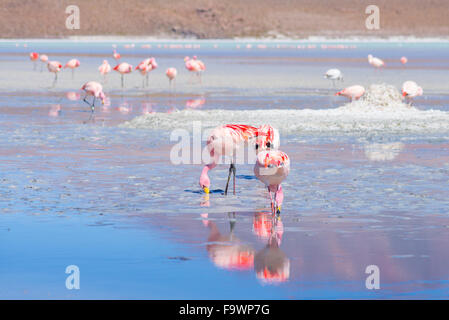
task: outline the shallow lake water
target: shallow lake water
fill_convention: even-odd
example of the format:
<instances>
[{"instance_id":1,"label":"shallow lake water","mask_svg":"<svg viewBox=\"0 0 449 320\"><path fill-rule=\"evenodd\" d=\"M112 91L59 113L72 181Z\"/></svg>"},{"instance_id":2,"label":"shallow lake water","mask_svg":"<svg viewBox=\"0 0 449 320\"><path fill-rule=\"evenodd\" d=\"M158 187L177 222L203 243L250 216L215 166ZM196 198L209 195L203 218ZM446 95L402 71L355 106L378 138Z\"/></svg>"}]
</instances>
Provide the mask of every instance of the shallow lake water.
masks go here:
<instances>
[{"instance_id":1,"label":"shallow lake water","mask_svg":"<svg viewBox=\"0 0 449 320\"><path fill-rule=\"evenodd\" d=\"M125 76L125 89L120 88L120 76L113 70L103 86L110 103L97 106L93 120L79 88L88 80L103 81L96 69L105 58L113 67L112 42L52 41L0 41L0 297L4 299L89 299L93 298L120 299L407 299L426 298L447 299L449 295L449 204L447 187L449 180L449 43L288 42L188 41L135 43L135 47L126 49L123 42L115 42L123 60L135 66L145 57L154 56L160 66L149 74L149 87L142 87L142 76L136 72ZM270 203L264 187L254 176L252 162L237 165L236 194L222 195L229 167L224 163L210 172L213 192L207 197L197 184L203 164L174 164L170 155L176 142L169 138L176 129L191 134L199 123L203 137L211 127L226 123L273 124L281 132L281 149L291 157L291 172L283 186L285 198L279 221L270 218ZM63 69L54 87L52 75L38 63L35 70L27 55L35 50L63 63L76 56L82 64L74 73ZM394 98L403 81L415 80L425 92L409 106ZM366 100L352 103L333 94L339 89L354 84L364 85L370 95ZM184 69L183 57L196 55L207 64L201 81ZM80 290L67 290L65 269L72 264L80 269ZM376 265L380 273L380 289L368 291L366 267ZM346 77L334 87L323 76L326 69L338 67ZM385 59L388 68L374 71L366 61L369 53ZM164 71L170 66L179 69L175 86L170 89ZM405 67L399 63L401 55L410 59Z\"/></svg>"}]
</instances>

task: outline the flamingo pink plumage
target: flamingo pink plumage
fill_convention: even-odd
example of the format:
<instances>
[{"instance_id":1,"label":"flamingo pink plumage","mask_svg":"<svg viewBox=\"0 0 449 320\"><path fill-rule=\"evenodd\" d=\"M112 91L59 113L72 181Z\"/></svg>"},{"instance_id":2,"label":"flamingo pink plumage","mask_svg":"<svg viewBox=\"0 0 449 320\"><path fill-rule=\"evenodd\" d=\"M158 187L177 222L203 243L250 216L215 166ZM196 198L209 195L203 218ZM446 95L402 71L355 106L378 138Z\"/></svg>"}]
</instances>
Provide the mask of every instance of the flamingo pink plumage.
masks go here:
<instances>
[{"instance_id":1,"label":"flamingo pink plumage","mask_svg":"<svg viewBox=\"0 0 449 320\"><path fill-rule=\"evenodd\" d=\"M225 191L225 196L227 193L228 187L231 174L233 174L233 179L234 195L235 193L235 181L236 169L233 162L233 158L240 146L251 139L256 137L256 153L261 151L270 150L279 147L280 143L279 134L276 129L269 125L263 125L257 128L249 125L233 125L229 124L227 125L219 126L213 130L207 141L207 147L212 160L209 164L204 167L200 179L200 185L206 193L210 193L210 180L207 174L209 170L213 169L217 164L221 156L226 156L231 158L231 162Z\"/></svg>"},{"instance_id":2,"label":"flamingo pink plumage","mask_svg":"<svg viewBox=\"0 0 449 320\"><path fill-rule=\"evenodd\" d=\"M106 81L106 75L111 71L111 67L107 60L103 60L102 66L101 64L98 69L101 74L103 75L104 81L105 83Z\"/></svg>"},{"instance_id":3,"label":"flamingo pink plumage","mask_svg":"<svg viewBox=\"0 0 449 320\"><path fill-rule=\"evenodd\" d=\"M158 66L154 57L150 57L140 62L138 66L134 69L138 70L141 74L141 75L146 77L146 86L148 86L149 79L148 78L149 72L157 68L157 66Z\"/></svg>"},{"instance_id":4,"label":"flamingo pink plumage","mask_svg":"<svg viewBox=\"0 0 449 320\"><path fill-rule=\"evenodd\" d=\"M55 74L54 83L53 81L53 86L56 84L57 80L57 76L58 72L62 69L62 66L60 62L56 61L50 61L47 63L47 67L49 71Z\"/></svg>"},{"instance_id":5,"label":"flamingo pink plumage","mask_svg":"<svg viewBox=\"0 0 449 320\"><path fill-rule=\"evenodd\" d=\"M335 94L335 95L344 96L348 98L352 101L355 99L358 100L365 92L365 88L359 85L355 85L346 88Z\"/></svg>"},{"instance_id":6,"label":"flamingo pink plumage","mask_svg":"<svg viewBox=\"0 0 449 320\"><path fill-rule=\"evenodd\" d=\"M234 195L235 193L235 178L236 170L232 159L241 145L246 142L251 138L255 136L257 132L257 128L249 125L237 125L228 124L215 128L212 132L207 141L207 148L211 157L211 162L203 168L199 182L205 193L210 193L210 180L208 176L208 171L216 167L219 160L223 155L231 158L231 162L225 191L225 196L227 193L231 172L234 176Z\"/></svg>"},{"instance_id":7,"label":"flamingo pink plumage","mask_svg":"<svg viewBox=\"0 0 449 320\"><path fill-rule=\"evenodd\" d=\"M171 89L172 81L174 81L177 75L177 69L172 67L166 70L166 76L167 76L169 80L169 85Z\"/></svg>"},{"instance_id":8,"label":"flamingo pink plumage","mask_svg":"<svg viewBox=\"0 0 449 320\"><path fill-rule=\"evenodd\" d=\"M70 68L72 71L72 80L74 76L74 69L78 68L80 65L80 61L76 59L72 59L68 61L64 67L64 69L66 68Z\"/></svg>"},{"instance_id":9,"label":"flamingo pink plumage","mask_svg":"<svg viewBox=\"0 0 449 320\"><path fill-rule=\"evenodd\" d=\"M370 54L369 56L368 54L368 63L377 68L383 67L385 66L385 62L382 60L376 57L374 57Z\"/></svg>"},{"instance_id":10,"label":"flamingo pink plumage","mask_svg":"<svg viewBox=\"0 0 449 320\"><path fill-rule=\"evenodd\" d=\"M101 99L103 105L104 105L106 96L104 94L102 85L100 83L93 81L89 81L83 85L81 89L87 93L83 99L83 101L87 103L91 108L92 113L94 112L95 108L95 102L96 98ZM87 97L89 96L93 96L93 100L92 103L87 102Z\"/></svg>"},{"instance_id":11,"label":"flamingo pink plumage","mask_svg":"<svg viewBox=\"0 0 449 320\"><path fill-rule=\"evenodd\" d=\"M40 55L36 52L31 52L29 55L31 61L33 61L33 70L37 69L36 68L36 61L38 60L39 56Z\"/></svg>"},{"instance_id":12,"label":"flamingo pink plumage","mask_svg":"<svg viewBox=\"0 0 449 320\"><path fill-rule=\"evenodd\" d=\"M113 57L117 62L121 57L121 55L119 53L118 54L114 48L113 53Z\"/></svg>"},{"instance_id":13,"label":"flamingo pink plumage","mask_svg":"<svg viewBox=\"0 0 449 320\"><path fill-rule=\"evenodd\" d=\"M283 201L283 192L281 184L289 174L290 168L290 160L287 154L279 150L265 150L258 153L256 162L254 168L254 173L259 180L264 183L267 188L270 195L272 208L274 212L278 213L279 215ZM274 200L271 193L274 192Z\"/></svg>"},{"instance_id":14,"label":"flamingo pink plumage","mask_svg":"<svg viewBox=\"0 0 449 320\"><path fill-rule=\"evenodd\" d=\"M42 62L41 69L41 73L43 70L44 63L45 65L48 61L48 56L44 54L43 54L41 55L40 56L40 61Z\"/></svg>"},{"instance_id":15,"label":"flamingo pink plumage","mask_svg":"<svg viewBox=\"0 0 449 320\"><path fill-rule=\"evenodd\" d=\"M122 89L124 86L124 74L126 74L131 73L133 68L132 65L129 64L125 62L122 62L113 68L113 69L121 74L121 83Z\"/></svg>"},{"instance_id":16,"label":"flamingo pink plumage","mask_svg":"<svg viewBox=\"0 0 449 320\"><path fill-rule=\"evenodd\" d=\"M416 82L412 81L407 81L403 83L402 88L402 96L404 97L411 102L412 99L423 94L423 89L419 86L418 86Z\"/></svg>"},{"instance_id":17,"label":"flamingo pink plumage","mask_svg":"<svg viewBox=\"0 0 449 320\"><path fill-rule=\"evenodd\" d=\"M189 59L191 58L187 56L184 58L185 64L185 68L190 72L192 72L197 75L201 83L201 72L206 69L205 68L204 64L201 61L197 60L196 55L193 59Z\"/></svg>"}]
</instances>

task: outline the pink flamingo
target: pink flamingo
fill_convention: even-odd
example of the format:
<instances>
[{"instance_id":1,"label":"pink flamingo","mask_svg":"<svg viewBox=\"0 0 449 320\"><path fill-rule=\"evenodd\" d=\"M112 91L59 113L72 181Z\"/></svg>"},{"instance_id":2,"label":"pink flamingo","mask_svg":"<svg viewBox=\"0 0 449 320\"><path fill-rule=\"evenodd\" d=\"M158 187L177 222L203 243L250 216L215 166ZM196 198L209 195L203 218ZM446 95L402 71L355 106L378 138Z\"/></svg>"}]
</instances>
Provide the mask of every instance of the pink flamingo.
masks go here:
<instances>
[{"instance_id":1,"label":"pink flamingo","mask_svg":"<svg viewBox=\"0 0 449 320\"><path fill-rule=\"evenodd\" d=\"M81 90L85 91L86 93L85 97L83 99L84 102L88 104L91 108L92 115L94 113L95 109L95 102L97 98L101 99L103 106L105 103L105 99L106 97L103 91L102 85L100 83L93 81L89 81L82 86ZM89 96L93 96L92 104L88 102L87 99L88 95Z\"/></svg>"},{"instance_id":2,"label":"pink flamingo","mask_svg":"<svg viewBox=\"0 0 449 320\"><path fill-rule=\"evenodd\" d=\"M265 150L278 149L280 146L280 138L279 131L270 125L265 124L260 126L259 126L257 131L256 136L255 146L256 152L264 151Z\"/></svg>"},{"instance_id":3,"label":"pink flamingo","mask_svg":"<svg viewBox=\"0 0 449 320\"><path fill-rule=\"evenodd\" d=\"M133 68L132 65L129 64L125 62L122 62L113 68L113 69L121 74L121 87L124 88L124 74L126 74L131 73Z\"/></svg>"},{"instance_id":4,"label":"pink flamingo","mask_svg":"<svg viewBox=\"0 0 449 320\"><path fill-rule=\"evenodd\" d=\"M68 61L64 67L64 69L66 68L70 68L72 71L72 80L74 77L74 70L80 66L80 64L79 60L75 59L72 59Z\"/></svg>"},{"instance_id":5,"label":"pink flamingo","mask_svg":"<svg viewBox=\"0 0 449 320\"><path fill-rule=\"evenodd\" d=\"M31 61L33 61L33 70L36 70L36 61L38 60L39 56L40 55L36 52L31 52L29 55Z\"/></svg>"},{"instance_id":6,"label":"pink flamingo","mask_svg":"<svg viewBox=\"0 0 449 320\"><path fill-rule=\"evenodd\" d=\"M368 54L368 60L369 64L370 64L376 68L384 67L385 66L385 62L382 60L376 57L374 57L370 54L369 56Z\"/></svg>"},{"instance_id":7,"label":"pink flamingo","mask_svg":"<svg viewBox=\"0 0 449 320\"><path fill-rule=\"evenodd\" d=\"M58 72L62 69L62 66L60 62L56 61L50 61L47 63L47 67L49 71L55 74L54 82L53 83L53 88L56 84L57 80L57 76Z\"/></svg>"},{"instance_id":8,"label":"pink flamingo","mask_svg":"<svg viewBox=\"0 0 449 320\"><path fill-rule=\"evenodd\" d=\"M43 67L45 63L46 65L48 61L48 56L44 54L43 54L41 55L40 56L40 61L42 62L41 67L41 72L43 71Z\"/></svg>"},{"instance_id":9,"label":"pink flamingo","mask_svg":"<svg viewBox=\"0 0 449 320\"><path fill-rule=\"evenodd\" d=\"M185 68L190 72L192 72L198 76L199 76L201 71L202 71L201 66L196 59L190 59L187 55L184 59L185 63ZM200 80L201 83L201 78L199 78Z\"/></svg>"},{"instance_id":10,"label":"pink flamingo","mask_svg":"<svg viewBox=\"0 0 449 320\"><path fill-rule=\"evenodd\" d=\"M177 69L172 67L166 70L166 76L168 77L169 81L169 86L171 89L172 83L172 81L174 81L177 75Z\"/></svg>"},{"instance_id":11,"label":"pink flamingo","mask_svg":"<svg viewBox=\"0 0 449 320\"><path fill-rule=\"evenodd\" d=\"M114 48L113 53L113 57L116 61L117 62L121 57L121 55L119 53L118 54Z\"/></svg>"},{"instance_id":12,"label":"pink flamingo","mask_svg":"<svg viewBox=\"0 0 449 320\"><path fill-rule=\"evenodd\" d=\"M99 71L103 76L103 82L106 83L106 78L107 74L111 71L111 67L108 62L107 60L103 60L102 66L101 64L98 69Z\"/></svg>"},{"instance_id":13,"label":"pink flamingo","mask_svg":"<svg viewBox=\"0 0 449 320\"><path fill-rule=\"evenodd\" d=\"M335 94L336 95L341 96L339 95L344 96L350 99L350 101L357 100L365 93L365 88L359 85L355 85L346 88Z\"/></svg>"},{"instance_id":14,"label":"pink flamingo","mask_svg":"<svg viewBox=\"0 0 449 320\"><path fill-rule=\"evenodd\" d=\"M278 131L269 125L263 125L257 128L246 125L224 125L214 129L207 141L207 147L212 160L212 162L204 167L200 179L200 185L207 195L210 191L210 180L207 173L216 166L218 161L223 156L231 157L231 162L226 186L224 193L226 196L231 175L233 172L233 190L235 195L235 182L236 168L232 160L241 144L249 141L249 139L256 138L256 153L265 150L273 149L279 147L280 143Z\"/></svg>"},{"instance_id":15,"label":"pink flamingo","mask_svg":"<svg viewBox=\"0 0 449 320\"><path fill-rule=\"evenodd\" d=\"M408 61L407 57L404 56L400 58L400 61L404 66Z\"/></svg>"},{"instance_id":16,"label":"pink flamingo","mask_svg":"<svg viewBox=\"0 0 449 320\"><path fill-rule=\"evenodd\" d=\"M219 160L222 156L231 157L231 162L228 177L224 194L227 195L228 187L231 175L233 172L234 180L234 195L235 193L235 181L236 169L233 162L233 158L242 143L247 142L251 138L255 136L258 128L247 125L233 125L229 124L227 125L219 126L213 130L207 141L207 148L212 159L211 163L205 166L202 171L199 182L200 186L207 195L210 191L210 180L208 176L208 171L216 167Z\"/></svg>"},{"instance_id":17,"label":"pink flamingo","mask_svg":"<svg viewBox=\"0 0 449 320\"><path fill-rule=\"evenodd\" d=\"M423 89L419 86L418 86L416 82L412 81L407 81L403 83L402 88L402 96L409 100L410 104L411 104L412 99L423 94Z\"/></svg>"},{"instance_id":18,"label":"pink flamingo","mask_svg":"<svg viewBox=\"0 0 449 320\"><path fill-rule=\"evenodd\" d=\"M281 184L288 175L290 170L290 161L288 155L281 151L277 150L265 150L258 153L256 162L254 168L254 173L259 180L264 183L268 190L270 196L273 213L280 214L284 196ZM273 199L272 192L275 194Z\"/></svg>"},{"instance_id":19,"label":"pink flamingo","mask_svg":"<svg viewBox=\"0 0 449 320\"><path fill-rule=\"evenodd\" d=\"M151 71L153 67L152 68L151 58L147 58L139 63L135 69L136 70L140 70L138 71L142 74L141 75L146 77L146 86L148 86L148 81L149 83L148 76L149 72ZM142 86L143 88L145 85L145 79L143 79Z\"/></svg>"}]
</instances>

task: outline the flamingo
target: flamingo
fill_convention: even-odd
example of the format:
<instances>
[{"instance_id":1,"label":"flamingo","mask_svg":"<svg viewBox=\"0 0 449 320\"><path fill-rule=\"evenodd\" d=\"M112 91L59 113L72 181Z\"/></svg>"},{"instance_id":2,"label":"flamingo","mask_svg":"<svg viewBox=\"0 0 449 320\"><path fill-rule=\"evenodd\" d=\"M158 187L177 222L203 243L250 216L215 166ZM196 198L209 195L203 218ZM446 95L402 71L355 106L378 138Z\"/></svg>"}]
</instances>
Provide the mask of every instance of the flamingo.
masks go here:
<instances>
[{"instance_id":1,"label":"flamingo","mask_svg":"<svg viewBox=\"0 0 449 320\"><path fill-rule=\"evenodd\" d=\"M288 175L290 170L290 160L287 154L279 150L265 150L258 153L256 162L254 168L254 172L256 176L267 188L270 196L273 213L280 214L284 196L281 184ZM272 192L275 194L273 199Z\"/></svg>"},{"instance_id":2,"label":"flamingo","mask_svg":"<svg viewBox=\"0 0 449 320\"><path fill-rule=\"evenodd\" d=\"M199 78L201 84L202 82L202 74L205 70L206 68L204 63L200 60L198 60L196 56L193 56L193 60L196 62L198 71L197 70L197 75Z\"/></svg>"},{"instance_id":3,"label":"flamingo","mask_svg":"<svg viewBox=\"0 0 449 320\"><path fill-rule=\"evenodd\" d=\"M33 70L36 70L36 62L39 57L39 54L35 52L31 52L29 55L31 61L33 61Z\"/></svg>"},{"instance_id":4,"label":"flamingo","mask_svg":"<svg viewBox=\"0 0 449 320\"><path fill-rule=\"evenodd\" d=\"M233 175L233 192L235 195L235 182L236 168L232 160L241 144L248 141L249 139L256 138L256 153L264 150L268 150L278 148L280 144L279 133L276 129L269 125L263 125L257 128L246 125L230 125L228 124L214 129L207 141L207 147L211 157L213 158L212 162L204 167L200 179L200 185L207 195L210 191L210 180L207 173L216 166L218 161L221 156L231 157L231 163L229 168L229 172L224 194L227 195L228 186L232 172Z\"/></svg>"},{"instance_id":5,"label":"flamingo","mask_svg":"<svg viewBox=\"0 0 449 320\"><path fill-rule=\"evenodd\" d=\"M125 62L123 62L114 67L114 70L120 73L121 75L121 87L124 88L124 74L131 73L133 68L132 65L129 64Z\"/></svg>"},{"instance_id":6,"label":"flamingo","mask_svg":"<svg viewBox=\"0 0 449 320\"><path fill-rule=\"evenodd\" d=\"M64 67L64 69L66 68L70 68L72 71L72 80L74 77L74 69L80 66L80 64L79 60L75 59L72 59L68 61Z\"/></svg>"},{"instance_id":7,"label":"flamingo","mask_svg":"<svg viewBox=\"0 0 449 320\"><path fill-rule=\"evenodd\" d=\"M93 81L89 81L82 86L81 90L85 91L86 93L85 97L83 99L84 102L88 104L91 108L92 115L94 113L95 109L95 102L97 98L101 99L103 106L105 103L105 99L106 97L103 91L102 85L100 83ZM88 102L87 99L88 95L89 96L93 96L92 104Z\"/></svg>"},{"instance_id":8,"label":"flamingo","mask_svg":"<svg viewBox=\"0 0 449 320\"><path fill-rule=\"evenodd\" d=\"M103 76L103 82L106 83L106 75L111 71L111 67L108 62L107 60L103 60L102 66L101 64L98 69L99 71Z\"/></svg>"},{"instance_id":9,"label":"flamingo","mask_svg":"<svg viewBox=\"0 0 449 320\"><path fill-rule=\"evenodd\" d=\"M135 70L139 70L142 76L146 76L146 84L148 87L148 74L152 69L151 58L147 58L139 63L135 69ZM143 88L145 85L145 80L143 80L142 85Z\"/></svg>"},{"instance_id":10,"label":"flamingo","mask_svg":"<svg viewBox=\"0 0 449 320\"><path fill-rule=\"evenodd\" d=\"M200 71L201 73L202 69L200 62L199 64L197 59L196 61L196 56L195 59L190 59L187 55L184 59L185 63L185 68L190 72L192 72L198 76L200 76ZM199 78L200 80L201 83L201 78Z\"/></svg>"},{"instance_id":11,"label":"flamingo","mask_svg":"<svg viewBox=\"0 0 449 320\"><path fill-rule=\"evenodd\" d=\"M412 81L407 81L403 83L402 88L402 96L409 100L411 105L411 103L412 99L423 94L423 89L419 86L418 86L416 82Z\"/></svg>"},{"instance_id":12,"label":"flamingo","mask_svg":"<svg viewBox=\"0 0 449 320\"><path fill-rule=\"evenodd\" d=\"M172 83L172 81L174 81L177 75L177 69L172 67L166 70L166 76L168 77L169 81L169 86L171 89Z\"/></svg>"},{"instance_id":13,"label":"flamingo","mask_svg":"<svg viewBox=\"0 0 449 320\"><path fill-rule=\"evenodd\" d=\"M400 58L400 61L404 66L408 61L407 57L404 56Z\"/></svg>"},{"instance_id":14,"label":"flamingo","mask_svg":"<svg viewBox=\"0 0 449 320\"><path fill-rule=\"evenodd\" d=\"M41 69L41 73L43 70L44 63L45 65L48 61L48 56L44 54L43 54L41 55L40 56L40 61L42 62Z\"/></svg>"},{"instance_id":15,"label":"flamingo","mask_svg":"<svg viewBox=\"0 0 449 320\"><path fill-rule=\"evenodd\" d=\"M370 64L376 68L384 67L385 65L384 61L376 57L374 57L370 54L369 56L368 54L368 60L369 64Z\"/></svg>"},{"instance_id":16,"label":"flamingo","mask_svg":"<svg viewBox=\"0 0 449 320\"><path fill-rule=\"evenodd\" d=\"M50 61L47 63L47 67L49 71L55 74L54 83L53 81L53 86L55 86L57 81L57 76L58 72L62 69L62 66L60 62L56 61Z\"/></svg>"},{"instance_id":17,"label":"flamingo","mask_svg":"<svg viewBox=\"0 0 449 320\"><path fill-rule=\"evenodd\" d=\"M339 69L330 69L325 73L324 78L327 79L331 80L333 85L333 88L335 88L335 81L337 80L341 80L343 83L343 75Z\"/></svg>"},{"instance_id":18,"label":"flamingo","mask_svg":"<svg viewBox=\"0 0 449 320\"><path fill-rule=\"evenodd\" d=\"M231 157L231 162L227 182L224 194L227 195L229 182L232 172L234 176L234 195L235 193L235 179L236 169L232 159L243 142L247 142L251 138L255 136L257 132L257 128L249 125L236 125L228 124L214 128L207 141L207 148L212 159L211 163L207 164L203 169L200 177L199 184L207 195L210 191L210 180L208 176L208 171L216 167L217 163L222 156Z\"/></svg>"},{"instance_id":19,"label":"flamingo","mask_svg":"<svg viewBox=\"0 0 449 320\"><path fill-rule=\"evenodd\" d=\"M341 96L339 95L344 96L350 99L350 101L353 101L354 99L358 100L365 92L365 88L362 86L358 85L354 85L346 88L335 94L336 95Z\"/></svg>"},{"instance_id":20,"label":"flamingo","mask_svg":"<svg viewBox=\"0 0 449 320\"><path fill-rule=\"evenodd\" d=\"M255 145L256 153L266 150L278 149L280 146L280 136L278 130L267 124L263 124L257 128Z\"/></svg>"},{"instance_id":21,"label":"flamingo","mask_svg":"<svg viewBox=\"0 0 449 320\"><path fill-rule=\"evenodd\" d=\"M113 53L113 57L117 62L121 57L121 55L119 53L118 54L114 48Z\"/></svg>"}]
</instances>

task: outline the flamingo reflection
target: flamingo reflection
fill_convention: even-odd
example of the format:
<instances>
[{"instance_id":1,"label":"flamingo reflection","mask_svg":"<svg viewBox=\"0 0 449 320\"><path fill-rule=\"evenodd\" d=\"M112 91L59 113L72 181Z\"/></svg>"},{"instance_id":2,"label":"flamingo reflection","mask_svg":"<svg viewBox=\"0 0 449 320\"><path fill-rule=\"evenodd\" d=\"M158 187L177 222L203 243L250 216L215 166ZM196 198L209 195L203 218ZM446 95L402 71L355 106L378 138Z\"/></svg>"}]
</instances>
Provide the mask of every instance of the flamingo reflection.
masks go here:
<instances>
[{"instance_id":1,"label":"flamingo reflection","mask_svg":"<svg viewBox=\"0 0 449 320\"><path fill-rule=\"evenodd\" d=\"M203 224L208 227L210 231L208 239L207 251L212 262L219 268L234 270L248 270L254 267L254 249L248 245L243 243L234 235L235 221L235 212L230 215L230 231L228 235L223 235L213 221L203 220ZM207 218L207 214L204 214L202 218Z\"/></svg>"},{"instance_id":2,"label":"flamingo reflection","mask_svg":"<svg viewBox=\"0 0 449 320\"><path fill-rule=\"evenodd\" d=\"M287 281L290 276L290 261L285 253L280 248L283 232L283 225L280 219L270 213L256 213L253 222L253 231L260 237L268 240L266 247L256 253L254 259L254 266L257 278L265 283L273 284Z\"/></svg>"}]
</instances>

